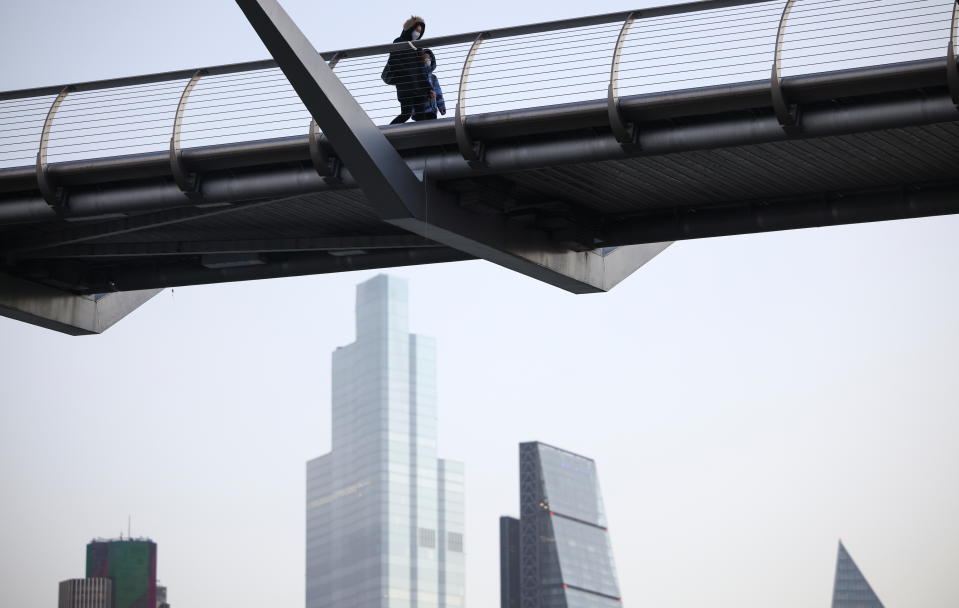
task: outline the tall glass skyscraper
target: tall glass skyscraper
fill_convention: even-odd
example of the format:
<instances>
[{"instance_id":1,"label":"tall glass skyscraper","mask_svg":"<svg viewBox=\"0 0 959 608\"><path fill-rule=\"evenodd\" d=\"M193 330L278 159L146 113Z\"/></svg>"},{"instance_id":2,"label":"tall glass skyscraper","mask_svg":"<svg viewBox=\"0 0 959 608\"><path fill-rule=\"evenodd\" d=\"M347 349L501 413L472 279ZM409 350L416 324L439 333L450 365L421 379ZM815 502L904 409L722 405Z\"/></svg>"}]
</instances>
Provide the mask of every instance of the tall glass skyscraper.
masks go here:
<instances>
[{"instance_id":1,"label":"tall glass skyscraper","mask_svg":"<svg viewBox=\"0 0 959 608\"><path fill-rule=\"evenodd\" d=\"M595 464L591 459L538 442L520 443L520 518L517 526L510 518L501 519L501 608L510 608L518 602L522 608L620 608L622 604ZM518 595L515 581L519 580ZM516 559L516 546L520 555Z\"/></svg>"},{"instance_id":2,"label":"tall glass skyscraper","mask_svg":"<svg viewBox=\"0 0 959 608\"><path fill-rule=\"evenodd\" d=\"M884 608L882 603L840 540L838 550L832 608Z\"/></svg>"},{"instance_id":3,"label":"tall glass skyscraper","mask_svg":"<svg viewBox=\"0 0 959 608\"><path fill-rule=\"evenodd\" d=\"M433 339L408 333L408 287L406 281L382 274L357 286L356 341L333 352L332 379L332 451L307 463L307 526L306 608L461 608L464 604L464 486L462 463L437 458L437 415L435 345Z\"/></svg>"}]
</instances>

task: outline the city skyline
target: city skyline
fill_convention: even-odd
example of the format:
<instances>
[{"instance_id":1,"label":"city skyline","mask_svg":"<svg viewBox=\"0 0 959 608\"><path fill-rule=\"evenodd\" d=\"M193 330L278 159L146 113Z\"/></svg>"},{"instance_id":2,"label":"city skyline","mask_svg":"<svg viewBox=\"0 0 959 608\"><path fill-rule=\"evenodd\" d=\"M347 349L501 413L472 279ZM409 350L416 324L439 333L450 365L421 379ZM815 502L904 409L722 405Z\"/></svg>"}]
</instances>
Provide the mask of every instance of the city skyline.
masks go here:
<instances>
[{"instance_id":1,"label":"city skyline","mask_svg":"<svg viewBox=\"0 0 959 608\"><path fill-rule=\"evenodd\" d=\"M833 532L826 531L819 535L818 540L807 538L803 546L811 547L819 544L819 548L812 552L800 553L807 564L818 564L825 567L828 563L828 558L824 559L823 556L831 553L834 547L834 540L838 534L855 539L860 561L865 561L867 565L867 570L874 573L872 577L881 584L888 580L895 580L898 586L911 584L911 580L905 580L906 578L899 574L903 566L899 560L892 560L892 570L886 565L885 574L882 574L884 564L883 555L887 553L890 547L894 547L901 541L895 537L886 537L885 531L873 538L864 537L862 530L867 529L862 526L861 520L850 519L841 526L833 526ZM572 403L576 401L576 396L581 393L574 391L572 395L561 396L557 394L552 401L553 405L548 410L558 415L569 416L578 420L578 424L571 428L555 427L554 431L558 436L554 443L570 445L580 445L584 452L588 449L595 453L605 454L602 462L614 462L618 458L626 460L636 457L632 449L624 451L619 448L625 448L628 444L624 443L626 436L615 431L611 434L594 425L584 424L583 419L576 417L576 408L565 407L564 403ZM484 526L482 521L478 522L477 528L487 528L486 532L488 533L489 521L498 517L499 513L508 512L513 509L512 487L514 487L512 482L503 484L503 475L509 476L513 474L516 465L512 457L516 444L508 445L495 439L494 444L500 446L496 449L490 450L488 446L484 446L483 457L478 459L468 457L464 459L474 463L472 470L483 473L484 468L496 477L495 486L490 486L491 478L489 474L481 475L485 478L485 483L481 482L481 490L468 499L481 506L485 495L489 495L494 487L506 486L506 492L509 496L505 497L505 502L500 501L498 506L482 509L477 507L471 510L471 517L475 519L480 516L474 514L478 511L485 510L487 520ZM315 382L317 378L322 379L322 374L316 375L316 365L312 364L308 366L295 366L298 375L309 382L298 382L294 381L290 387L285 388L273 385L263 387L265 391L257 400L268 398L275 399L275 390L280 389L281 393L289 396L284 400L291 405L296 403L297 399L301 399L303 394L317 394ZM619 504L625 505L636 499L632 495L634 491L627 489L631 487L630 480L635 475L629 470L620 469L618 473L607 474L607 494L612 493L615 498L607 501L612 512L611 516L614 522L618 521L617 514ZM436 306L445 301L437 298L437 292L430 294L428 288L425 294L420 294L417 298L419 305L414 307L414 315L421 325L424 319L428 319L427 324L435 328L429 333L437 333L444 336L464 335L458 330L456 325L443 325L438 330L434 324ZM258 464L259 457L254 460L248 461L244 468L245 471L251 471L262 476L260 484L267 483L266 479L282 479L282 473L277 478L277 471L288 469L293 471L290 483L296 486L302 484L302 476L296 474L300 469L301 463L289 462L284 466L272 465L269 471L262 469L263 464ZM311 342L328 343L331 351L338 344L348 343L352 337L353 330L350 326L343 331L318 326L313 330L308 332L304 337L309 337ZM230 417L240 415L241 428L247 428L249 433L254 431L256 427L262 426L263 421L261 408L259 404L253 407L254 402L250 402L250 407L242 410L237 410L230 408ZM355 288L355 283L358 279L350 277L349 281L344 281L340 283L344 295L341 299L343 305L339 308L329 310L328 314L342 318L350 318L352 314L353 300L352 294ZM485 348L481 348L477 353L470 354L471 349L475 349L477 342L457 344L457 340L451 340L447 338L443 342L445 351L453 350L453 361L462 360L465 355L471 358L478 356L488 357L490 355ZM452 369L454 382L447 380L445 384L447 391L452 391L465 403L472 403L477 406L476 398L478 395L472 395L457 388L457 386L477 386L469 384L468 380L469 376L465 377L456 371L461 365L454 365ZM169 557L170 551L176 551L180 553L176 560L182 565L172 567L181 569L186 567L192 570L202 567L188 552L184 553L184 548L190 545L188 539L182 539L178 544L168 545L166 563L168 567L172 565ZM829 571L821 571L820 573L803 577L803 584L813 588L818 588L821 596L832 593L831 587L832 577ZM446 448L440 447L446 453L452 452L455 456L462 448L456 445L471 444L470 434L464 435L458 432L455 426L447 426L447 432L452 432L455 440L447 440L444 444ZM473 577L481 576L483 580L490 580L490 575L487 564L491 562L495 563L497 553L494 551L491 556L487 547L485 560L471 560L475 565ZM870 454L870 459L881 458L883 453L875 451L879 446L872 450L868 446L872 443L862 443L862 439L842 437L841 443L842 451L836 454L845 454L844 458L848 458L849 441L853 441L852 445L862 445L866 452ZM317 428L324 428L327 423L310 411L314 406L314 401L311 397L309 410L305 406L301 413L298 409L284 408L292 419L303 417L316 420ZM644 512L656 511L658 504L679 506L682 510L687 503L685 499L677 501L677 497L685 496L681 491L668 501L655 501L642 504ZM498 383L498 388L514 386L516 380L512 380L505 367L495 364L491 369L491 373L500 379ZM177 530L168 527L168 523L154 515L148 515L145 520L149 529L153 530L159 528L165 529L164 536L178 534ZM631 594L628 589L623 593L627 599L649 593L657 587L655 581L646 579L641 586L634 585ZM434 285L446 283L454 274L434 273L417 274L412 276L418 276L417 285L425 281L429 285L431 275L436 277ZM496 300L488 299L479 301L474 304L468 304L466 298L458 298L455 306L467 307L466 310L482 310L488 304L493 304ZM124 506L122 511L118 511L109 519L114 520L126 519L126 514L131 510L137 513L139 518L143 519L138 513L145 512L150 514L151 508L146 505L142 505L136 508L130 509ZM174 296L178 306L183 306L183 297L187 298L187 302L201 302L190 295L190 290L186 290L186 295L178 289L175 295L166 301L166 305L163 309L174 303ZM801 484L803 479L808 479L808 463L804 463L802 469L796 469L784 479L789 479L793 483L797 481ZM664 486L662 480L658 480L654 473L655 468L643 467L646 483L651 483L656 487L662 488L671 486ZM542 423L531 418L526 423L520 422L517 433L521 432L526 436L534 429L542 426ZM915 559L922 561L921 553L928 547L935 551L936 543L934 538L925 537L922 548L917 545L915 549ZM186 572L182 572L178 578L171 578L170 574L164 576L177 587L178 597L182 597L181 589L184 583L189 584L189 577L185 578ZM658 445L657 451L667 449L665 444L659 444L656 435L648 432L642 432L643 442L653 446ZM842 484L847 483L845 477L853 474L853 470L861 473L863 464L859 460L854 458L847 466L852 466L854 469L839 469L845 472ZM604 443L595 443L591 440L584 442L585 438L581 430L584 428L589 429L593 437L605 437L609 440ZM611 409L607 409L602 405L603 399L592 404L591 411L596 412L606 412L610 415L614 415L615 411ZM303 438L297 442L302 446L315 445L315 434L311 432L302 436ZM270 512L280 512L289 507L290 500L285 500L281 502L275 502L270 508ZM511 404L509 410L511 416L520 415L522 421L521 410L516 409L517 404L507 394L507 399L504 404ZM882 482L884 486L889 483L889 474L895 475L898 470L890 463L885 470ZM215 308L209 308L205 315L201 315L201 320L205 318L212 322L222 311ZM289 515L293 519L302 521L302 511L297 506L294 493L293 508ZM311 361L321 361L325 358L325 354L316 350L316 346L310 346ZM738 462L743 471L748 471L752 468L759 466L759 470L763 470L763 466L747 461ZM541 323L536 326L538 336L548 336L551 329L545 324ZM830 462L824 457L820 461L824 465L828 464L829 469L822 469L821 474L828 480L830 473L826 472L834 467L836 463ZM243 488L245 483L245 477L230 477L235 488ZM730 454L721 450L720 444L714 444L712 449L719 449L717 453L721 460L728 460ZM157 402L157 407L167 408L174 407L173 412L177 412L175 401ZM783 531L767 527L763 533L782 538ZM227 492L226 496L237 496L236 491L230 490L228 486L218 485L218 492ZM621 540L613 539L614 544L618 543L622 544L624 537L628 542L629 536L629 527L627 524L625 537L621 531L617 537ZM733 478L728 478L726 483L732 483L734 488L739 487L739 492L749 492L745 487L737 486L740 482ZM840 504L853 504L848 502L851 497L841 492L834 497L840 499ZM229 357L230 365L245 365L243 357ZM212 428L196 437L197 441L208 444L209 440L205 433L213 432ZM683 542L687 536L671 534L669 542ZM674 428L674 432L688 432L688 421ZM640 454L645 454L651 458L653 453L641 444L637 446ZM788 563L793 557L788 554L777 554L779 560L783 563ZM233 458L240 457L241 452L235 450L240 449L247 449L238 443L231 453ZM910 448L905 444L901 444L902 446L899 451L899 458L904 454L910 454L909 450L915 448ZM647 537L656 539L656 528L645 528ZM198 325L193 324L183 328L185 330L203 332L202 328ZM471 428L482 428L482 421L485 417L474 419ZM256 378L256 368L250 368L244 376L251 379ZM842 408L837 409L833 406L832 413L847 411L851 412L858 412L858 409ZM780 486L780 490L785 492L784 497L793 496L794 490L790 490L785 486ZM750 538L748 528L739 528L739 534L746 539ZM693 429L697 432L697 437L701 439L707 436L702 434L703 428L694 425ZM748 438L744 436L740 439L748 445L755 445L755 438ZM484 539L480 539L480 545L474 542L471 546L474 552L482 548ZM703 511L697 507L691 515L701 516L712 511ZM485 463L495 462L500 459L503 463L490 468L483 467ZM266 338L262 330L275 325L268 323L264 328L258 329L256 335ZM168 436L174 433L173 428L167 428L159 436ZM730 589L730 597L736 597L738 602L742 599L739 593ZM783 434L783 431L779 431L774 435L780 439L790 437L790 434ZM59 579L71 572L61 570L60 573L51 575ZM507 414L507 410L497 408L492 411L496 411L500 417ZM657 567L655 563L649 562L642 567L649 568L655 571ZM256 515L257 525L263 525L262 513ZM206 493L204 501L217 500L212 494ZM773 460L781 467L784 462L781 455ZM177 499L189 504L190 497L182 495ZM252 496L245 500L253 500L252 504L262 504L255 501L263 499ZM696 470L690 468L687 473L698 479ZM275 542L275 539L263 538L258 542L265 543ZM893 607L897 605L893 600L885 598L888 606ZM796 454L800 455L806 453L796 444ZM755 473L749 473L742 480L754 479ZM182 469L182 474L189 478L191 474L188 469ZM729 422L734 422L741 419L737 413ZM522 290L522 285L518 282L513 284L514 288ZM714 419L716 423L720 424L720 428L726 428L720 419ZM823 604L828 602L828 597L821 597L819 602ZM292 453L301 452L308 448L295 448ZM623 530L625 526L621 523L615 526L617 530ZM163 425L162 419L157 418L153 424ZM300 284L306 286L311 285L309 281L303 280ZM110 526L110 521L103 521L100 526ZM761 500L766 505L773 504L766 498ZM196 534L206 534L208 530L197 530ZM626 542L626 552L630 554L630 543ZM155 504L161 498L158 496L150 500ZM304 308L298 314L308 314L308 309ZM616 548L617 556L621 555L624 550ZM242 402L245 397L237 393L237 398ZM569 432L574 428L580 431L573 435ZM290 549L295 552L299 549L295 544ZM663 428L661 421L654 424L659 428ZM480 395L487 395L487 391L480 389ZM218 441L227 440L227 446L231 444L225 436ZM298 577L293 577L294 584L299 584ZM942 466L943 461L937 460L936 466ZM670 456L668 462L675 462L674 456ZM702 567L704 573L708 576L708 568ZM923 580L920 573L918 579L913 576L912 580ZM895 431L901 432L903 428L901 424ZM610 360L606 359L602 362L609 366ZM467 526L472 526L477 522L469 521ZM190 403L189 398L183 402L185 406ZM726 410L732 412L738 412L738 408ZM236 354L241 355L243 351L238 348ZM505 453L505 457L501 459L499 457L500 453ZM800 470L807 471L801 475L797 477ZM729 521L736 525L736 521L734 517ZM676 492L677 486L672 486L672 492ZM251 386L247 383L241 383L240 386ZM305 292L295 297L301 297L309 292ZM629 299L623 298L623 304L627 303ZM702 408L693 408L697 411L703 412ZM728 567L724 567L723 571L729 573ZM205 521L203 528L210 528ZM492 403L483 397L484 403ZM188 415L185 410L179 416ZM229 542L229 534L223 539ZM709 553L710 546L703 548ZM213 456L216 462L216 456L212 454L204 458ZM730 426L727 432L734 432ZM182 428L174 432L182 433ZM237 438L247 436L242 433ZM669 517L664 512L661 517ZM296 380L288 374L287 378ZM591 447L583 449L588 443ZM278 305L280 300L273 299ZM472 453L477 454L481 453L474 450ZM627 580L625 584L629 585L631 581ZM220 334L225 339L227 334ZM660 551L667 551L664 546ZM669 467L675 467L675 464L670 464ZM516 437L517 441L524 437ZM700 478L699 485L704 482ZM494 594L494 602L498 599ZM888 437L883 443L889 442ZM773 280L772 274L768 280ZM490 406L484 406L488 411ZM223 573L218 576L223 576L228 573ZM15 462L7 459L8 463ZM766 513L772 512L767 508ZM408 277L414 273L407 273ZM187 354L187 358L194 356ZM229 373L233 377L234 371ZM666 437L672 433L665 433ZM495 586L492 593L496 593ZM163 453L158 451L157 456ZM229 469L220 469L224 472ZM156 321L163 322L161 318ZM171 339L177 338L175 334ZM258 394L254 392L251 397ZM503 380L508 380L504 385ZM209 327L217 327L215 324ZM861 414L857 413L857 419ZM508 436L503 440L509 440ZM903 479L898 483L904 483ZM762 511L758 515L763 516ZM634 549L632 555L636 555ZM895 586L892 593L895 594ZM800 485L797 490L804 486ZM488 541L485 546L489 547ZM772 553L776 554L774 548ZM215 572L210 574L216 576ZM662 574L668 576L667 572ZM842 428L841 424L837 429ZM864 437L871 437L871 434ZM135 462L142 462L142 459ZM797 500L801 499L796 495ZM666 451L662 453L670 454ZM164 571L169 573L169 569ZM929 582L934 584L934 580ZM483 573L484 569L488 572Z\"/></svg>"}]
</instances>

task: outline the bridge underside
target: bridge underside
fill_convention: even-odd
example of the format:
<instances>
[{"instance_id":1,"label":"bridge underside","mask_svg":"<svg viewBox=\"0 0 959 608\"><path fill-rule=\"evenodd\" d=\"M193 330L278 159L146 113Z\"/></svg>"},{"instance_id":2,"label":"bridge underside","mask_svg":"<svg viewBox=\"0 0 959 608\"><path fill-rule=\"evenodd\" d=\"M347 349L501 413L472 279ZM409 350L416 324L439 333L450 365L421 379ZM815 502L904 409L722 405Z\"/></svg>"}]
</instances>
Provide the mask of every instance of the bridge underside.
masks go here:
<instances>
[{"instance_id":1,"label":"bridge underside","mask_svg":"<svg viewBox=\"0 0 959 608\"><path fill-rule=\"evenodd\" d=\"M783 80L783 92L801 111L800 129L784 131L770 109L768 81L623 98L620 109L639 131L637 144L623 146L611 134L605 101L589 102L468 117L467 128L485 147L484 163L467 163L458 151L453 121L441 120L384 128L388 139L436 194L437 207L425 212L441 218L452 200L462 230L503 236L510 247L545 256L576 256L600 267L612 266L616 248L648 244L595 290L607 289L675 240L956 213L959 207L959 112L950 96L942 62L924 61ZM0 237L3 243L2 274L80 295L473 259L473 255L382 220L346 167L334 178L320 176L312 164L307 136L184 150L183 161L199 178L198 196L187 197L173 181L166 152L52 165L48 175L66 194L66 208L58 214L39 193L34 167L0 170ZM328 155L337 153L320 139Z\"/></svg>"}]
</instances>

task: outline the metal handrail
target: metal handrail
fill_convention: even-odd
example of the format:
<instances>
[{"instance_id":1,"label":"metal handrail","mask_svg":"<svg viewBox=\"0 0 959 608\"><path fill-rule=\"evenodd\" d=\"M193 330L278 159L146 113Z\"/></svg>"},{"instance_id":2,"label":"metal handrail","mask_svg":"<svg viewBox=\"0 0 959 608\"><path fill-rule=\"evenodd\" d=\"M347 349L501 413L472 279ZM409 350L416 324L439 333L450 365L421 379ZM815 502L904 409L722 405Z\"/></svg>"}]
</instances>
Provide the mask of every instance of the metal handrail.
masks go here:
<instances>
[{"instance_id":1,"label":"metal handrail","mask_svg":"<svg viewBox=\"0 0 959 608\"><path fill-rule=\"evenodd\" d=\"M650 18L767 2L771 0L702 0L693 2L655 7L632 11L625 11L487 30L490 38L501 38L624 21L630 14ZM142 75L90 81L72 84L75 91L88 91L192 78L198 68L190 68ZM383 54L401 50L409 45L404 42L368 46L336 51L320 52L321 56L328 61L338 53L347 58L353 58ZM265 69L277 68L275 60L269 59L213 66L204 68L210 76ZM420 40L412 43L419 48L443 46L473 42L483 31L465 33ZM55 85L0 92L0 101L56 94L67 85Z\"/></svg>"}]
</instances>

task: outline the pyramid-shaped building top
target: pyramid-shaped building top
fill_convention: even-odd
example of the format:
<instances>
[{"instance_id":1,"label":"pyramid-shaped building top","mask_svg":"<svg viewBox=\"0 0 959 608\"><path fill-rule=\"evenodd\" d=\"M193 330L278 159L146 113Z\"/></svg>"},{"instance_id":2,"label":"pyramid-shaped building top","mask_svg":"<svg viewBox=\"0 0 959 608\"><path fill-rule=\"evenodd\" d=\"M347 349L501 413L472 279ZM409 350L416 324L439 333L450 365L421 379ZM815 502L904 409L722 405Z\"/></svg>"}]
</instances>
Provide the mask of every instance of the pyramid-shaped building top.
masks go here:
<instances>
[{"instance_id":1,"label":"pyramid-shaped building top","mask_svg":"<svg viewBox=\"0 0 959 608\"><path fill-rule=\"evenodd\" d=\"M833 597L832 608L885 608L840 540L839 544Z\"/></svg>"}]
</instances>

